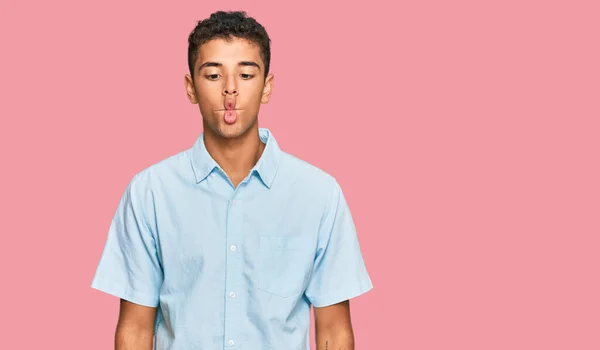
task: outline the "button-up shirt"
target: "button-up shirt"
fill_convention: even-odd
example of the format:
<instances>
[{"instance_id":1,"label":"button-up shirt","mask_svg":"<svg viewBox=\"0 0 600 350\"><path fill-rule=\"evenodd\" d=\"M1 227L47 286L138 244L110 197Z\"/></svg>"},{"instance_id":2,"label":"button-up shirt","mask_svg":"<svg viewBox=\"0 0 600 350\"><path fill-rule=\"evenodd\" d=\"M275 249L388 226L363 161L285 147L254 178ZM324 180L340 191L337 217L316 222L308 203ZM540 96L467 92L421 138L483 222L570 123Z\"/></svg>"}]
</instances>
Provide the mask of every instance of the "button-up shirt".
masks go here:
<instances>
[{"instance_id":1,"label":"button-up shirt","mask_svg":"<svg viewBox=\"0 0 600 350\"><path fill-rule=\"evenodd\" d=\"M325 307L360 295L374 288L366 269L350 210L337 180L326 172L281 150L269 129L259 128L260 140L266 145L260 158L244 180L236 187L207 151L202 133L192 147L148 167L133 176L121 198L109 229L106 242L92 284L93 288L137 304L158 308L155 326L155 349L180 349L309 350L310 307Z\"/></svg>"}]
</instances>

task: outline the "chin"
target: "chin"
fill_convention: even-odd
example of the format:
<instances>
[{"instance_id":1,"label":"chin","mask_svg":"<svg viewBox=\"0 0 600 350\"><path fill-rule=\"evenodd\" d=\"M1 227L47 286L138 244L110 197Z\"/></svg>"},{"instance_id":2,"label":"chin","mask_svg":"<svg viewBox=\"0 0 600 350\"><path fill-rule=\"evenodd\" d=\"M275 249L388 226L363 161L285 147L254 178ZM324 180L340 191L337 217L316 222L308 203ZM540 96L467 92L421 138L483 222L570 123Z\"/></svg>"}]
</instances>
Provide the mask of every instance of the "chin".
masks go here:
<instances>
[{"instance_id":1,"label":"chin","mask_svg":"<svg viewBox=\"0 0 600 350\"><path fill-rule=\"evenodd\" d=\"M243 135L253 128L257 121L257 118L249 120L242 117L244 116L239 116L235 123L229 124L225 122L222 115L215 115L213 119L208 123L205 118L204 129L209 128L215 135L225 139L230 139L237 138Z\"/></svg>"},{"instance_id":2,"label":"chin","mask_svg":"<svg viewBox=\"0 0 600 350\"><path fill-rule=\"evenodd\" d=\"M244 134L247 130L247 128L244 128L242 123L239 119L235 124L228 124L222 121L216 125L216 129L217 130L213 129L218 135L224 138L230 139L239 137Z\"/></svg>"}]
</instances>

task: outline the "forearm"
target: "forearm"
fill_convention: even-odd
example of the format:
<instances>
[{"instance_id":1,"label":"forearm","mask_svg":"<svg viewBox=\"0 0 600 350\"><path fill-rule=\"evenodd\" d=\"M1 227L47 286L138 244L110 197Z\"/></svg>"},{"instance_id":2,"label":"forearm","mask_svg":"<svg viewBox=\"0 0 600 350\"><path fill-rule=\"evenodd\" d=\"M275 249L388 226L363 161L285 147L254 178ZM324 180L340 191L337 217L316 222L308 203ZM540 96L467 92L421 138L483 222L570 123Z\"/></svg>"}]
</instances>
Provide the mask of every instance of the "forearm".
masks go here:
<instances>
[{"instance_id":1,"label":"forearm","mask_svg":"<svg viewBox=\"0 0 600 350\"><path fill-rule=\"evenodd\" d=\"M152 350L153 346L153 329L147 329L129 325L118 325L115 335L115 350Z\"/></svg>"},{"instance_id":2,"label":"forearm","mask_svg":"<svg viewBox=\"0 0 600 350\"><path fill-rule=\"evenodd\" d=\"M316 338L317 350L355 350L354 343L354 338L353 333L351 328L346 327L342 328L317 328L315 333Z\"/></svg>"}]
</instances>

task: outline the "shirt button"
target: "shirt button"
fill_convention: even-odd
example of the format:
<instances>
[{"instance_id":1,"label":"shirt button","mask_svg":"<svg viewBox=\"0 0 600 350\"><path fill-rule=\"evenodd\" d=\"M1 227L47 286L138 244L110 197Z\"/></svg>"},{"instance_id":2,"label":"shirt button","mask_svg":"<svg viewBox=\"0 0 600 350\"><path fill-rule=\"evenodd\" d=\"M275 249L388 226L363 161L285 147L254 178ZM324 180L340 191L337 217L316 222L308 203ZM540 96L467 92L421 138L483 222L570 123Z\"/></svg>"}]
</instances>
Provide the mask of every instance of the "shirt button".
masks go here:
<instances>
[{"instance_id":1,"label":"shirt button","mask_svg":"<svg viewBox=\"0 0 600 350\"><path fill-rule=\"evenodd\" d=\"M232 297L232 299L236 297L236 293L235 292L231 292L229 295L231 299Z\"/></svg>"},{"instance_id":2,"label":"shirt button","mask_svg":"<svg viewBox=\"0 0 600 350\"><path fill-rule=\"evenodd\" d=\"M212 178L216 177L215 176L215 173L211 173L210 176Z\"/></svg>"},{"instance_id":3,"label":"shirt button","mask_svg":"<svg viewBox=\"0 0 600 350\"><path fill-rule=\"evenodd\" d=\"M233 340L229 340L228 343L229 346L233 346L235 344Z\"/></svg>"},{"instance_id":4,"label":"shirt button","mask_svg":"<svg viewBox=\"0 0 600 350\"><path fill-rule=\"evenodd\" d=\"M235 252L237 248L236 249L236 245L232 245L230 248L231 251L234 252Z\"/></svg>"}]
</instances>

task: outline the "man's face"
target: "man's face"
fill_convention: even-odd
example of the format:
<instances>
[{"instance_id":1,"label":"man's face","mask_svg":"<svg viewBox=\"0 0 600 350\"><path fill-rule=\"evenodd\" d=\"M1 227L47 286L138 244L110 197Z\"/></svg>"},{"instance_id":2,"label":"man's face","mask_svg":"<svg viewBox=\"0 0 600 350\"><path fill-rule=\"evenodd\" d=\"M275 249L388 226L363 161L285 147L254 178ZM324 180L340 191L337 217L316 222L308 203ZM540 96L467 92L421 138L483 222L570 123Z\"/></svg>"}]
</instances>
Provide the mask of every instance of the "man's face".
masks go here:
<instances>
[{"instance_id":1,"label":"man's face","mask_svg":"<svg viewBox=\"0 0 600 350\"><path fill-rule=\"evenodd\" d=\"M190 102L198 104L203 118L204 129L224 138L234 138L242 135L256 124L261 103L267 103L270 97L273 81L273 74L269 75L265 81L264 76L264 64L260 56L260 49L258 45L244 39L235 38L229 41L221 39L215 39L200 46L194 69L194 80L188 73L185 78L187 94Z\"/></svg>"}]
</instances>

